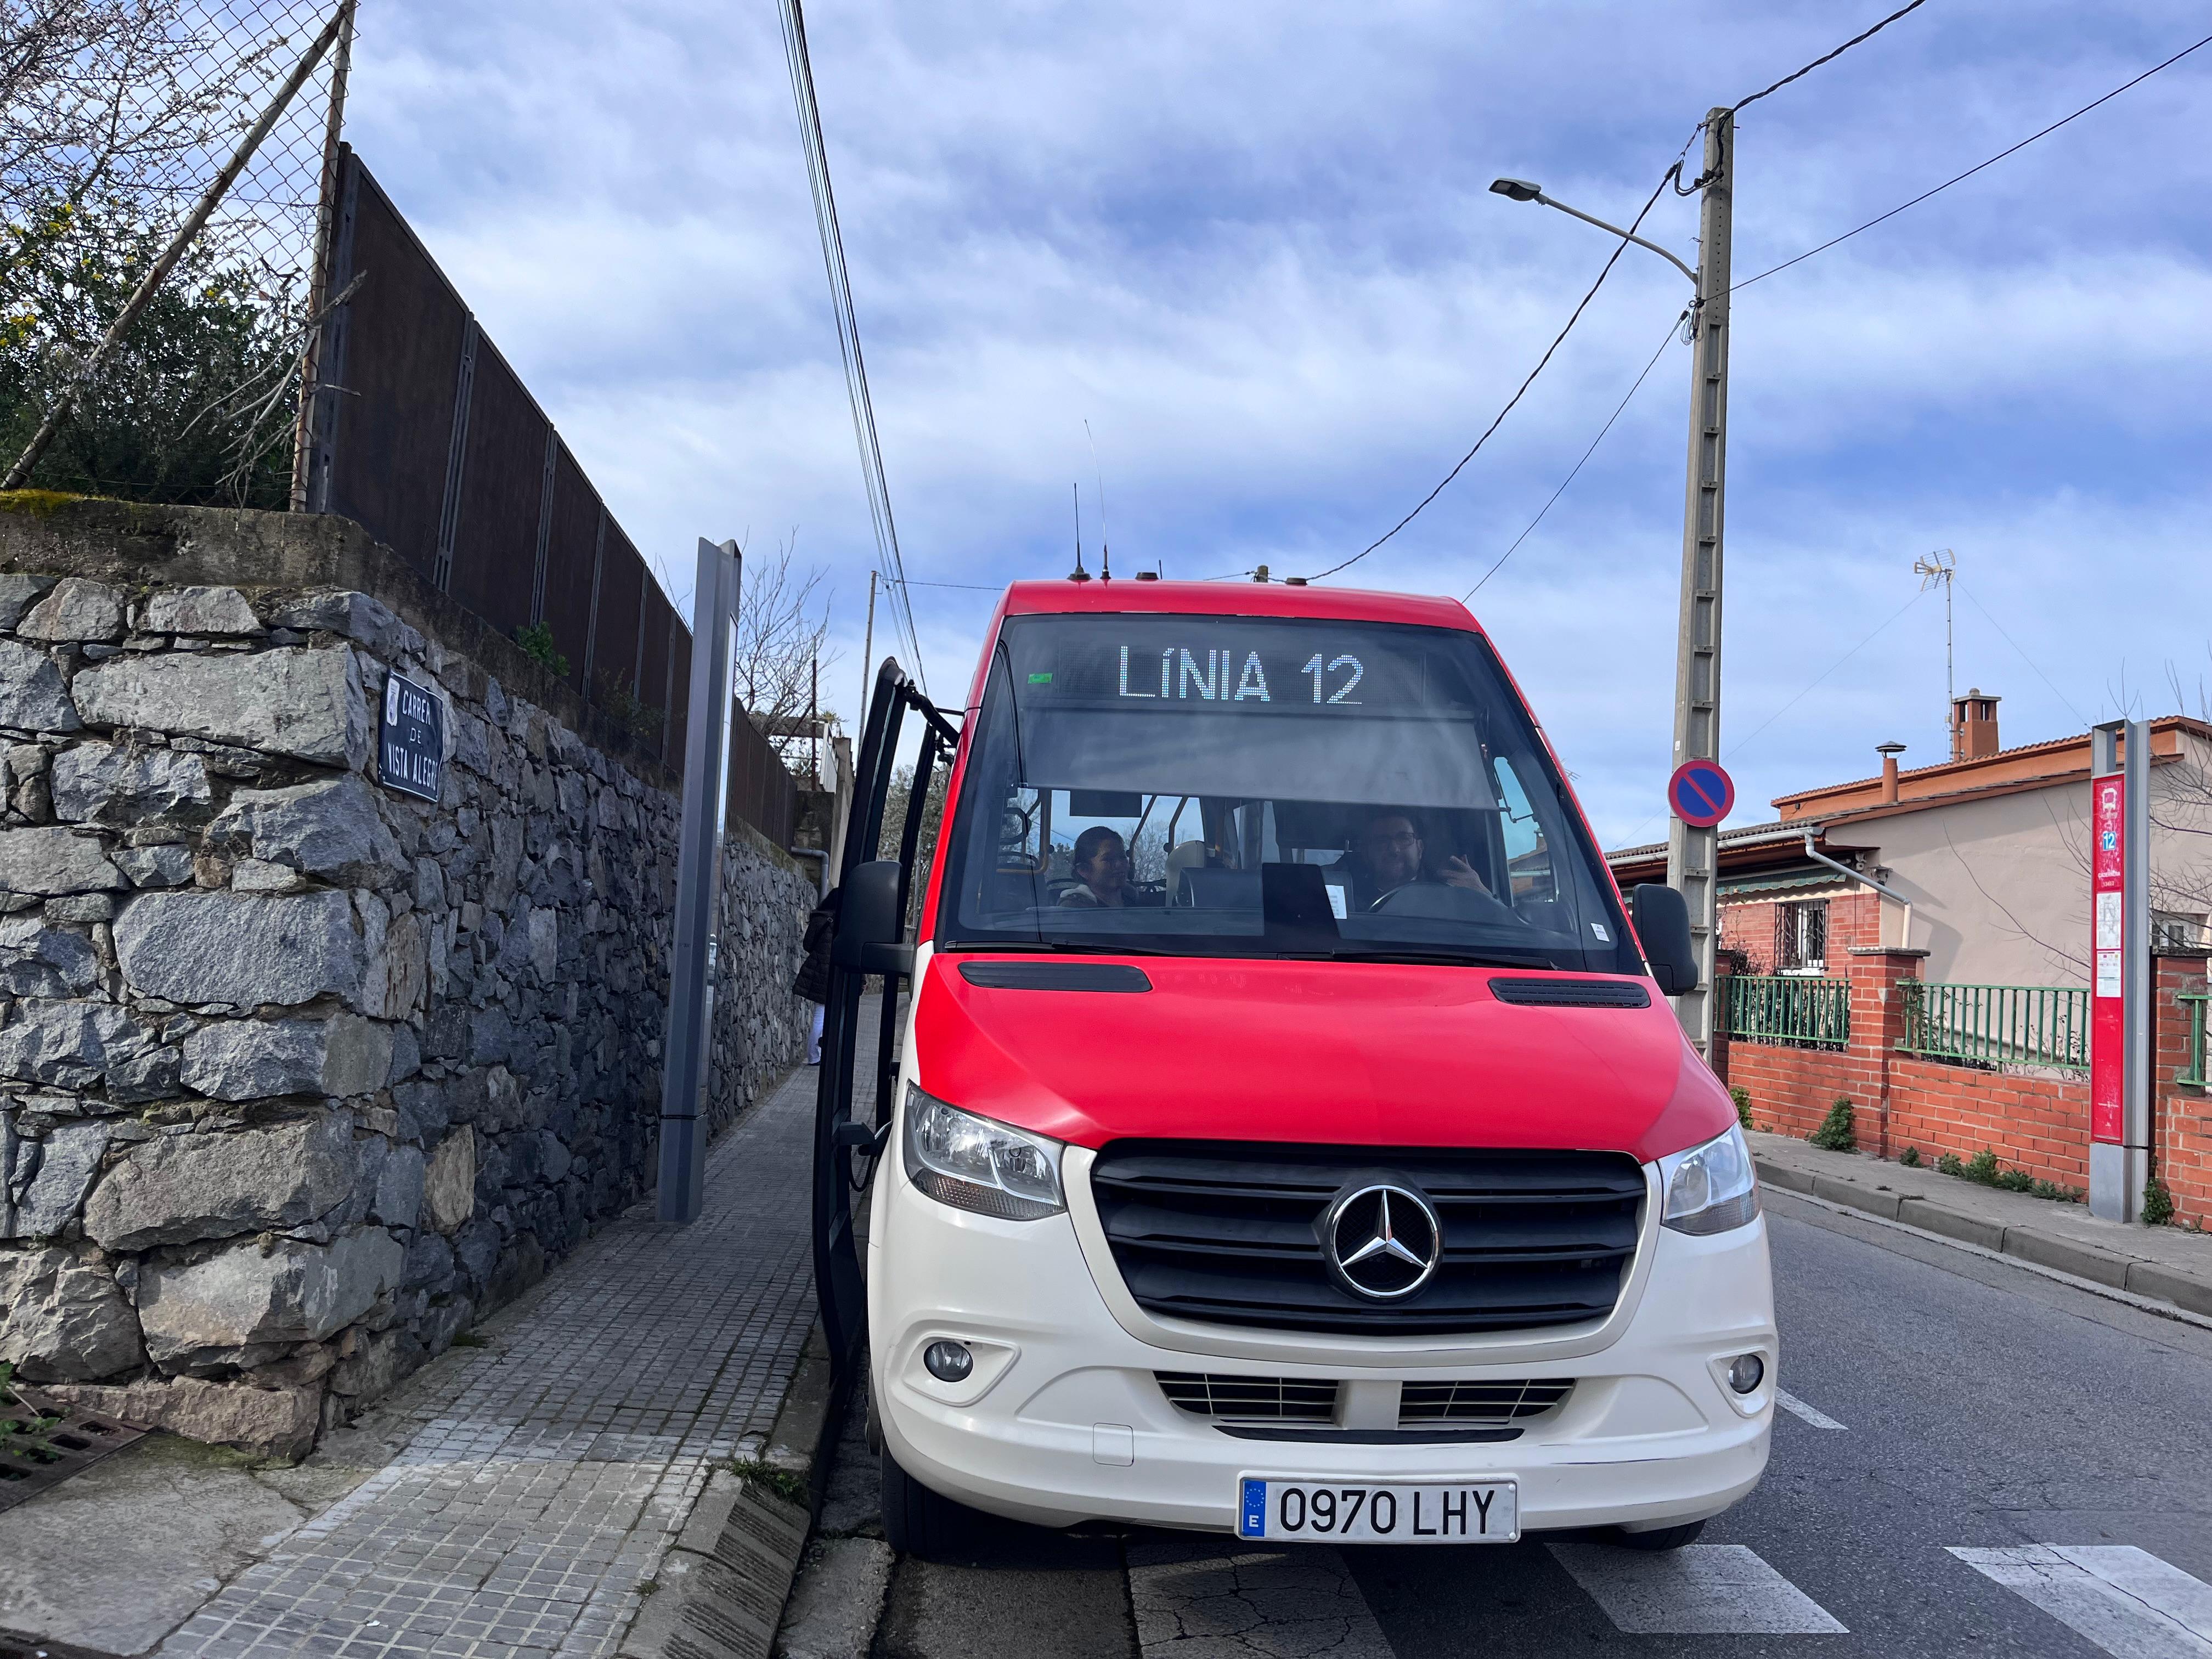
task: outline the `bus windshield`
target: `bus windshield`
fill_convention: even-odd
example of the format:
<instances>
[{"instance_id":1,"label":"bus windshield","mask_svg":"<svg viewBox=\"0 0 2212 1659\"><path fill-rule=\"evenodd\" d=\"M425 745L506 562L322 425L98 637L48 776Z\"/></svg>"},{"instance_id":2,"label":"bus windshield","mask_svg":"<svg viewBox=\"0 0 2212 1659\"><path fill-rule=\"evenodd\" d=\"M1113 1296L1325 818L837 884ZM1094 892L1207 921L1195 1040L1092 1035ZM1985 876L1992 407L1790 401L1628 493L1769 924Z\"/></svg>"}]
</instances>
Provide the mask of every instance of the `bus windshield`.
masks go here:
<instances>
[{"instance_id":1,"label":"bus windshield","mask_svg":"<svg viewBox=\"0 0 2212 1659\"><path fill-rule=\"evenodd\" d=\"M1643 972L1612 888L1537 733L1486 640L1473 632L1378 623L1141 613L1012 617L996 646L952 832L935 934L938 944L1133 953L1430 960L1627 974Z\"/></svg>"}]
</instances>

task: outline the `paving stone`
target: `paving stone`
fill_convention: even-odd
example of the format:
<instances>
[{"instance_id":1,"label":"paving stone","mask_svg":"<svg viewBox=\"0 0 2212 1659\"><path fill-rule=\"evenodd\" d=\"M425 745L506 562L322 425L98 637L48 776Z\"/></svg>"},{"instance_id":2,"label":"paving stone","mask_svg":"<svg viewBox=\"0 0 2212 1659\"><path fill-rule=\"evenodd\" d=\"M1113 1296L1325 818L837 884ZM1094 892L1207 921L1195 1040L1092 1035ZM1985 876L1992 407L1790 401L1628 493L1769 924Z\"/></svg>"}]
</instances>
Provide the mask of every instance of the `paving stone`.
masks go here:
<instances>
[{"instance_id":1,"label":"paving stone","mask_svg":"<svg viewBox=\"0 0 2212 1659\"><path fill-rule=\"evenodd\" d=\"M689 1228L662 1227L647 1201L582 1246L548 1279L481 1328L490 1350L458 1349L388 1395L380 1413L406 1415L398 1456L227 1583L156 1650L160 1659L298 1659L299 1656L441 1654L458 1659L613 1659L640 1612L672 1592L647 1595L717 1465L764 1446L814 1317L807 1211L790 1195L803 1190L809 1165L814 1073L803 1069L709 1152L705 1213Z\"/></svg>"}]
</instances>

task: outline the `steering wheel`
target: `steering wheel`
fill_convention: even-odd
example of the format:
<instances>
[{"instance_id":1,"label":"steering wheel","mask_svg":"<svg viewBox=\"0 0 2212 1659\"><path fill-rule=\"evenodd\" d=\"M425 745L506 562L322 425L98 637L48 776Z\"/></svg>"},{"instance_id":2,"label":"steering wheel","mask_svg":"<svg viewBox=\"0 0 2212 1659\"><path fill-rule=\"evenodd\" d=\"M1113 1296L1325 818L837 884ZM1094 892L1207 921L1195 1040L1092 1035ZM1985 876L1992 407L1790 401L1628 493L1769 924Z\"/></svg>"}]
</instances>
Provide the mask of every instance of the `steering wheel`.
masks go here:
<instances>
[{"instance_id":1,"label":"steering wheel","mask_svg":"<svg viewBox=\"0 0 2212 1659\"><path fill-rule=\"evenodd\" d=\"M1490 894L1442 882L1425 879L1405 883L1380 895L1367 906L1368 913L1464 921L1497 922L1502 920L1520 920L1514 911Z\"/></svg>"},{"instance_id":2,"label":"steering wheel","mask_svg":"<svg viewBox=\"0 0 2212 1659\"><path fill-rule=\"evenodd\" d=\"M1041 854L1032 859L1018 851L1028 838L1035 823L1036 808L1008 803L1003 807L1000 833L1002 867L1012 867L1006 860L1014 857L1023 857L1032 871L1043 869L1048 862L1048 854Z\"/></svg>"}]
</instances>

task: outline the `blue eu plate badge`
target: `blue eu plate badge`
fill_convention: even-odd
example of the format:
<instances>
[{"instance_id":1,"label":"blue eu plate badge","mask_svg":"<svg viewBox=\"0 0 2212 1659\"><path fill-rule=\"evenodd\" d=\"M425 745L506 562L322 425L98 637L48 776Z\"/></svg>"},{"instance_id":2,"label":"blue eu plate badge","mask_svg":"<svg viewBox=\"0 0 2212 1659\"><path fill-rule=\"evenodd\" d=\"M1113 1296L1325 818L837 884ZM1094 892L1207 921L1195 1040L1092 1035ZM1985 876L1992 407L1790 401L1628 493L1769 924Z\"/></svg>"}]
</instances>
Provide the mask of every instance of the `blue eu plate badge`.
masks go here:
<instances>
[{"instance_id":1,"label":"blue eu plate badge","mask_svg":"<svg viewBox=\"0 0 2212 1659\"><path fill-rule=\"evenodd\" d=\"M1239 1522L1239 1533L1242 1537L1255 1538L1264 1536L1267 1499L1267 1483L1264 1480L1247 1478L1242 1481L1242 1500Z\"/></svg>"}]
</instances>

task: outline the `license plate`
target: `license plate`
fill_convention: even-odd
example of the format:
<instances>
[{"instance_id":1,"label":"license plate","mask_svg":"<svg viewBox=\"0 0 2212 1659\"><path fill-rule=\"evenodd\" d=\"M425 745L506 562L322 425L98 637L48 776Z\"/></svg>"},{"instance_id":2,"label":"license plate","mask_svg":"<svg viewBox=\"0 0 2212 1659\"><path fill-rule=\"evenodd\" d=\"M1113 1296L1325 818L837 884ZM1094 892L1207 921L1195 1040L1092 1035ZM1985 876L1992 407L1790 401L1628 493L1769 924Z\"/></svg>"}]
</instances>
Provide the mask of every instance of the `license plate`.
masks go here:
<instances>
[{"instance_id":1,"label":"license plate","mask_svg":"<svg viewBox=\"0 0 2212 1659\"><path fill-rule=\"evenodd\" d=\"M1256 1540L1401 1544L1513 1542L1519 1538L1516 1482L1512 1481L1367 1484L1249 1476L1239 1478L1238 1534Z\"/></svg>"}]
</instances>

